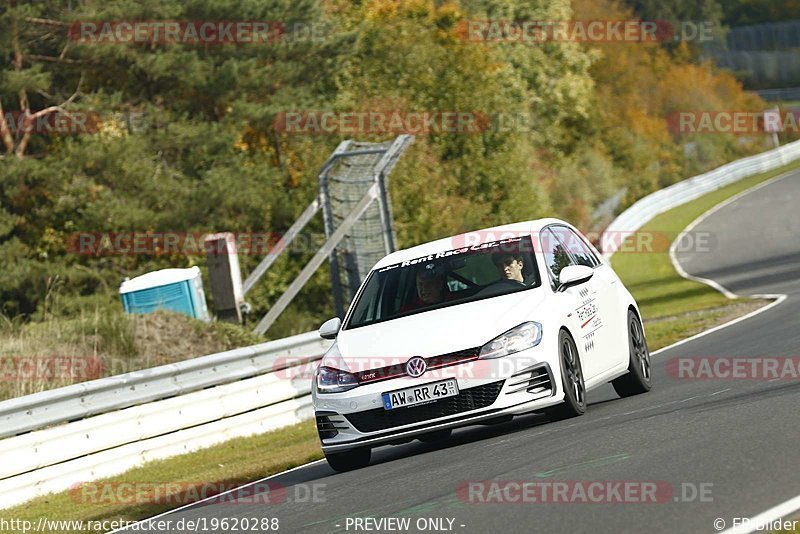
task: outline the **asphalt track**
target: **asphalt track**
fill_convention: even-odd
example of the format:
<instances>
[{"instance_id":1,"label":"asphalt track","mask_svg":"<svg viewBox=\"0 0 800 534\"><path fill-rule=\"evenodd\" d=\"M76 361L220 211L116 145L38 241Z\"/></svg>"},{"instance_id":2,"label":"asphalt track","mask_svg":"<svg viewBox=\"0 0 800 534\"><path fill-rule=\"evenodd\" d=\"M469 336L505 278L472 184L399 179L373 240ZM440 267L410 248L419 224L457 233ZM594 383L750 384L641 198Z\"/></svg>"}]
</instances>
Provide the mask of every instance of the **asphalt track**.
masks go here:
<instances>
[{"instance_id":1,"label":"asphalt track","mask_svg":"<svg viewBox=\"0 0 800 534\"><path fill-rule=\"evenodd\" d=\"M667 363L679 357L713 356L758 358L800 356L800 172L751 192L709 216L693 230L712 234L712 251L679 253L676 258L689 274L712 279L741 295L780 293L788 295L786 300L755 316L653 356L654 389L648 394L620 400L609 385L589 393L590 408L583 417L552 423L533 413L500 425L460 429L438 446L415 442L375 449L370 467L338 475L320 461L269 479L287 489L288 501L273 505L233 503L199 504L165 515L160 519L233 518L279 518L281 532L366 532L347 525L347 518L411 518L409 532L417 532L418 518L454 518L452 531L467 533L498 532L718 532L721 518L729 528L736 517L751 517L800 494L800 383L796 380L677 379L667 372ZM659 503L469 503L457 498L456 488L465 480L584 481L664 481L676 489L673 495ZM308 503L296 496L315 484L318 502ZM701 486L712 493L702 501L690 493Z\"/></svg>"}]
</instances>

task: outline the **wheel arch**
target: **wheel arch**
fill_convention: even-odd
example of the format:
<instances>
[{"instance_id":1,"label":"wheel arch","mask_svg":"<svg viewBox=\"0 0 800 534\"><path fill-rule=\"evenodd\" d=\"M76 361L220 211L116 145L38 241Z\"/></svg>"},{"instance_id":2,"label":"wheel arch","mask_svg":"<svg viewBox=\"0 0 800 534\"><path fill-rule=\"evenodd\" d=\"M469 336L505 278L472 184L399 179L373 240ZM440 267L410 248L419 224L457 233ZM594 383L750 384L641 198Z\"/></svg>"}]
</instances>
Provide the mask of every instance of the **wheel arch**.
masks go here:
<instances>
[{"instance_id":1,"label":"wheel arch","mask_svg":"<svg viewBox=\"0 0 800 534\"><path fill-rule=\"evenodd\" d=\"M646 332L644 322L641 316L641 314L638 308L633 302L628 305L628 311L632 311L637 318L641 327L643 335L644 335L646 339ZM628 328L627 323L627 316L626 319L626 333Z\"/></svg>"}]
</instances>

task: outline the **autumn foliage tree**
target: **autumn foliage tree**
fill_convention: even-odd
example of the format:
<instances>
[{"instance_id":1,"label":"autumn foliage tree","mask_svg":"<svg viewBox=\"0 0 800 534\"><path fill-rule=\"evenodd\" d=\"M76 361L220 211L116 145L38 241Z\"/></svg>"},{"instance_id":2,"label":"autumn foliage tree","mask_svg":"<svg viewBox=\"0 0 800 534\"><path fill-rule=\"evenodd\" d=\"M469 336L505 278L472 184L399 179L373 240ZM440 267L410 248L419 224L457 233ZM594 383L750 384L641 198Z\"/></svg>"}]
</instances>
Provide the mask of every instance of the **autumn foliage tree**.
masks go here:
<instances>
[{"instance_id":1,"label":"autumn foliage tree","mask_svg":"<svg viewBox=\"0 0 800 534\"><path fill-rule=\"evenodd\" d=\"M276 117L291 110L339 111L470 112L477 116L517 120L509 128L489 127L474 132L421 132L390 177L394 217L401 247L462 231L541 216L563 216L586 230L599 228L618 209L642 195L723 162L764 148L758 139L745 140L724 136L683 136L669 131L667 116L676 109L757 109L759 101L744 94L735 79L696 59L690 50L666 50L657 43L481 42L464 38L464 23L473 20L624 19L634 14L614 0L411 0L331 1L295 0L220 2L213 0L111 0L104 2L36 0L0 6L0 117L22 117L23 126L47 113L94 112L104 117L97 130L81 135L40 135L0 122L0 260L0 312L9 316L41 319L44 308L68 317L81 312L88 300L115 307L119 280L158 268L204 265L203 255L169 254L78 255L69 246L71 236L80 232L284 232L317 193L316 172L341 139L386 140L395 133L299 135L276 128ZM280 20L289 28L315 26L317 39L299 35L270 45L151 43L86 44L70 41L66 28L80 20ZM326 273L322 268L269 333L275 337L310 330L332 308ZM315 249L291 250L247 297L257 315L270 308ZM261 257L244 255L241 268L247 274ZM315 240L323 234L318 220L308 230Z\"/></svg>"}]
</instances>

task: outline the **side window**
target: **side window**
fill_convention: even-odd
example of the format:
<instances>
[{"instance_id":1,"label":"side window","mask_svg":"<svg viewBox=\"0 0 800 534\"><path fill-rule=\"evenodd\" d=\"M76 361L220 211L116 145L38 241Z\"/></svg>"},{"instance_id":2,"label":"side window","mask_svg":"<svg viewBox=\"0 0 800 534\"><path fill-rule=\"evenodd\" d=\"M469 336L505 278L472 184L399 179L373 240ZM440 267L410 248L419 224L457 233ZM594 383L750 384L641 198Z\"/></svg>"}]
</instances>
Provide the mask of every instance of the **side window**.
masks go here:
<instances>
[{"instance_id":1,"label":"side window","mask_svg":"<svg viewBox=\"0 0 800 534\"><path fill-rule=\"evenodd\" d=\"M559 275L564 266L575 265L570 255L565 247L552 231L548 228L540 232L540 240L543 252L544 259L551 278L551 284L554 288Z\"/></svg>"},{"instance_id":2,"label":"side window","mask_svg":"<svg viewBox=\"0 0 800 534\"><path fill-rule=\"evenodd\" d=\"M370 321L374 319L378 311L378 293L383 290L383 284L381 278L377 273L373 272L364 289L358 304L359 304L353 312L353 320L360 322Z\"/></svg>"},{"instance_id":3,"label":"side window","mask_svg":"<svg viewBox=\"0 0 800 534\"><path fill-rule=\"evenodd\" d=\"M574 231L567 227L561 226L557 226L553 228L559 239L565 246L572 255L578 265L582 265L594 268L600 264L599 260L581 237Z\"/></svg>"}]
</instances>

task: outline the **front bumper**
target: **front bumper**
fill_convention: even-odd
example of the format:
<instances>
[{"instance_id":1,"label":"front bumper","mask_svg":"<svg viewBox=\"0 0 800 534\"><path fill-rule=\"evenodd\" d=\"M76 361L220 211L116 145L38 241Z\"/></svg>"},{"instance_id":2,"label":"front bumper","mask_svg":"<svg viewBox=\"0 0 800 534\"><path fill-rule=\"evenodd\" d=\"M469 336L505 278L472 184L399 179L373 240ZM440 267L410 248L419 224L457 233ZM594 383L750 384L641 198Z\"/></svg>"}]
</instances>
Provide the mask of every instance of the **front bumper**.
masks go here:
<instances>
[{"instance_id":1,"label":"front bumper","mask_svg":"<svg viewBox=\"0 0 800 534\"><path fill-rule=\"evenodd\" d=\"M542 348L535 347L516 354L494 360L479 360L430 372L417 379L405 377L369 384L338 394L314 394L315 414L323 452L339 452L354 448L401 442L432 431L476 424L507 415L516 415L542 409L560 403L563 399L559 365L542 358ZM381 397L382 392L443 380L456 377L459 389L459 395L409 407L384 410Z\"/></svg>"}]
</instances>

